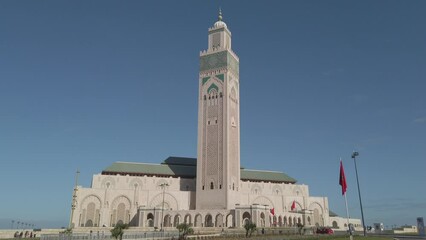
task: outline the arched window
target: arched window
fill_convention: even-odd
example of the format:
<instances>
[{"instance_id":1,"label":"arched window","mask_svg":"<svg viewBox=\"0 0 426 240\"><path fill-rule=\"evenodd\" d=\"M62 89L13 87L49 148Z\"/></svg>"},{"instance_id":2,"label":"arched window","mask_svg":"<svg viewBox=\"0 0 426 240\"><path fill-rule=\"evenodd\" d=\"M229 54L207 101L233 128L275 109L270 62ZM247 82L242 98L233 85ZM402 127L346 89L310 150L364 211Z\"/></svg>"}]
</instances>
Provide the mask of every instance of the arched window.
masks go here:
<instances>
[{"instance_id":1,"label":"arched window","mask_svg":"<svg viewBox=\"0 0 426 240\"><path fill-rule=\"evenodd\" d=\"M214 189L214 185L212 181L210 184L210 189Z\"/></svg>"},{"instance_id":2,"label":"arched window","mask_svg":"<svg viewBox=\"0 0 426 240\"><path fill-rule=\"evenodd\" d=\"M150 227L154 227L154 217L152 213L149 213L147 216L147 226Z\"/></svg>"}]
</instances>

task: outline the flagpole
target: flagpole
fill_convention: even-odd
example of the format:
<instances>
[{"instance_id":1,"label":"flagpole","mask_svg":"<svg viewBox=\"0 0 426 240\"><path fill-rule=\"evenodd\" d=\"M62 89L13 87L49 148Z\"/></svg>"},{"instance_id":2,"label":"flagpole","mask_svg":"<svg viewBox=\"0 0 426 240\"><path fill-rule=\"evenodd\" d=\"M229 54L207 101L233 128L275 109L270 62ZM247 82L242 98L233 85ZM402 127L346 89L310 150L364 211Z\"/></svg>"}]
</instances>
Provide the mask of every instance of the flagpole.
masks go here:
<instances>
[{"instance_id":1,"label":"flagpole","mask_svg":"<svg viewBox=\"0 0 426 240\"><path fill-rule=\"evenodd\" d=\"M346 209L347 217L347 222L349 230L350 236L350 240L354 239L353 238L351 228L350 230L349 215L348 206L346 192L344 195Z\"/></svg>"},{"instance_id":2,"label":"flagpole","mask_svg":"<svg viewBox=\"0 0 426 240\"><path fill-rule=\"evenodd\" d=\"M345 176L344 171L342 160L340 157L340 170L339 183L342 187L342 194L344 195L346 211L347 215L347 223L350 235L350 240L353 240L352 232L350 227L349 218L349 213L347 199L346 193L347 185Z\"/></svg>"}]
</instances>

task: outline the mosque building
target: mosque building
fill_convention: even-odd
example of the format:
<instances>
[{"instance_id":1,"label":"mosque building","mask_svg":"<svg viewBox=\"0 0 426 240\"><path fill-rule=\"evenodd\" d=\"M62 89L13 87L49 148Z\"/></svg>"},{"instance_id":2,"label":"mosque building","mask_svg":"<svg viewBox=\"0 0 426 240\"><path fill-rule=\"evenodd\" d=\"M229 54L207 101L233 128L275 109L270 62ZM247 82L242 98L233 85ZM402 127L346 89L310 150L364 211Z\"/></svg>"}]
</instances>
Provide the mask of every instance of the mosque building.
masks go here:
<instances>
[{"instance_id":1,"label":"mosque building","mask_svg":"<svg viewBox=\"0 0 426 240\"><path fill-rule=\"evenodd\" d=\"M182 222L196 227L243 227L246 222L253 222L259 227L281 227L302 224L306 226L331 226L344 229L346 220L335 215L330 211L327 197L310 197L308 185L298 185L296 180L282 172L276 171L253 170L242 168L240 164L240 109L239 58L232 50L232 35L220 12L218 21L208 30L208 48L200 53L198 108L198 137L197 158L169 157L159 164L128 162L116 162L106 168L99 174L93 175L91 187L76 186L74 193L70 226L75 228L94 227L112 227L120 223L127 223L131 226L145 228L173 228ZM361 223L355 219L356 225Z\"/></svg>"}]
</instances>

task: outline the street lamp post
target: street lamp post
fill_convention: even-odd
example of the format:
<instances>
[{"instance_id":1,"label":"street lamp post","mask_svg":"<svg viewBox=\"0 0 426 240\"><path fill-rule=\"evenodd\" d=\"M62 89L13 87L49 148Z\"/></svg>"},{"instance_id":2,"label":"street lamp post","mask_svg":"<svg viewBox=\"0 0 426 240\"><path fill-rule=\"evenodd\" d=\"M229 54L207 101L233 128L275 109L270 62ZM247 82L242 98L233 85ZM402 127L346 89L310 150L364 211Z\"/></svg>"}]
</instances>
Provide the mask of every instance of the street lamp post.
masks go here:
<instances>
[{"instance_id":1,"label":"street lamp post","mask_svg":"<svg viewBox=\"0 0 426 240\"><path fill-rule=\"evenodd\" d=\"M69 229L71 229L73 228L73 224L72 224L74 212L76 208L77 198L77 193L78 189L77 188L78 182L79 170L77 170L75 178L75 184L73 192L71 208L71 211L69 225Z\"/></svg>"},{"instance_id":2,"label":"street lamp post","mask_svg":"<svg viewBox=\"0 0 426 240\"><path fill-rule=\"evenodd\" d=\"M170 185L167 183L163 183L159 185L162 189L163 191L163 195L162 206L161 219L160 232L163 232L163 225L164 219L163 221L164 208L165 192L165 188Z\"/></svg>"},{"instance_id":3,"label":"street lamp post","mask_svg":"<svg viewBox=\"0 0 426 240\"><path fill-rule=\"evenodd\" d=\"M359 153L355 151L352 153L352 157L354 160L355 167L356 173L357 184L359 197L361 213L363 229L363 233L365 237L366 235L366 230L364 218L362 203L361 196L360 188L359 184L357 168L356 159L357 156L359 156Z\"/></svg>"},{"instance_id":4,"label":"street lamp post","mask_svg":"<svg viewBox=\"0 0 426 240\"><path fill-rule=\"evenodd\" d=\"M253 219L252 206L253 205L250 205L250 224L254 223L253 222L252 217Z\"/></svg>"},{"instance_id":5,"label":"street lamp post","mask_svg":"<svg viewBox=\"0 0 426 240\"><path fill-rule=\"evenodd\" d=\"M153 227L156 227L156 223L155 225L156 222L156 218L157 219L155 214L155 210L156 210L154 205L154 209L153 220ZM158 226L158 225L157 224L157 226Z\"/></svg>"},{"instance_id":6,"label":"street lamp post","mask_svg":"<svg viewBox=\"0 0 426 240\"><path fill-rule=\"evenodd\" d=\"M264 210L265 210L263 222L263 226L261 227L266 227L266 223L267 209L268 205L266 204L264 204Z\"/></svg>"}]
</instances>

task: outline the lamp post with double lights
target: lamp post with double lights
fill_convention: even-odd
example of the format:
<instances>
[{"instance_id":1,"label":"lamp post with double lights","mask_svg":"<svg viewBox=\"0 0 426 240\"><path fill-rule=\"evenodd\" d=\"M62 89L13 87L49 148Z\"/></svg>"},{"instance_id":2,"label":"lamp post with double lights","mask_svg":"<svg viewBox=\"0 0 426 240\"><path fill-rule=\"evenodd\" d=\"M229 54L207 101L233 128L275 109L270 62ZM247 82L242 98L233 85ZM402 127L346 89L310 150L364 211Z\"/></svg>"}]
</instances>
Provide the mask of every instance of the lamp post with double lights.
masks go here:
<instances>
[{"instance_id":1,"label":"lamp post with double lights","mask_svg":"<svg viewBox=\"0 0 426 240\"><path fill-rule=\"evenodd\" d=\"M75 208L76 210L77 200L77 195L78 187L77 189L78 181L78 177L80 173L78 169L76 172L75 179L75 183L72 198L71 211L69 225L69 229L71 229L75 226L72 224Z\"/></svg>"},{"instance_id":2,"label":"lamp post with double lights","mask_svg":"<svg viewBox=\"0 0 426 240\"><path fill-rule=\"evenodd\" d=\"M164 210L165 192L165 188L170 185L167 183L163 183L159 185L162 188L163 192L162 207L161 217L160 221L161 219L160 231L163 232L163 220L164 222L163 218Z\"/></svg>"},{"instance_id":3,"label":"lamp post with double lights","mask_svg":"<svg viewBox=\"0 0 426 240\"><path fill-rule=\"evenodd\" d=\"M362 203L361 196L360 188L359 184L357 168L356 159L357 156L359 156L359 153L355 151L354 151L351 156L354 160L355 167L356 173L357 184L358 190L359 199L360 203L361 215L362 219L363 231L364 236L366 236L366 230L364 218Z\"/></svg>"}]
</instances>

